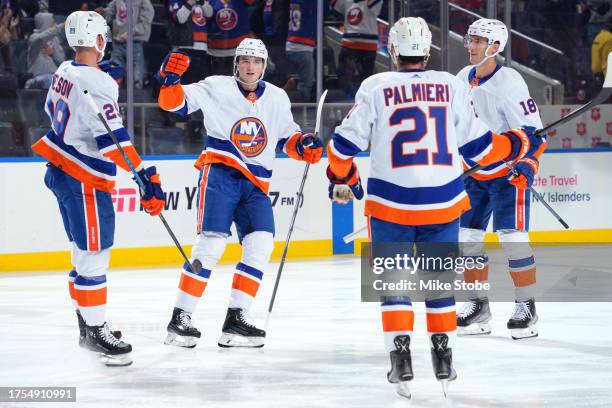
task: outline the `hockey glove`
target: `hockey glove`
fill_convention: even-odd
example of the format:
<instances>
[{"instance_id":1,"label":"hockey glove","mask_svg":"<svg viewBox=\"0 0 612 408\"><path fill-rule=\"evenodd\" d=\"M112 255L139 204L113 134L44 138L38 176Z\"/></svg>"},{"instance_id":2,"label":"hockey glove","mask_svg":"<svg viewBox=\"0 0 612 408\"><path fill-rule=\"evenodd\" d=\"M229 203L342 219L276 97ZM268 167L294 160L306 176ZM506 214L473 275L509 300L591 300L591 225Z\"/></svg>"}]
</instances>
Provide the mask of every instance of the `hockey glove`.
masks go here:
<instances>
[{"instance_id":1,"label":"hockey glove","mask_svg":"<svg viewBox=\"0 0 612 408\"><path fill-rule=\"evenodd\" d=\"M145 189L141 193L141 204L146 211L152 216L155 216L161 213L164 207L165 201L165 197L161 185L159 174L157 174L155 165L154 167L149 167L138 172L138 174L144 185Z\"/></svg>"},{"instance_id":2,"label":"hockey glove","mask_svg":"<svg viewBox=\"0 0 612 408\"><path fill-rule=\"evenodd\" d=\"M521 190L529 189L533 183L535 174L536 174L539 166L539 162L537 158L534 157L530 158L525 158L521 159L512 166L508 179L510 184Z\"/></svg>"},{"instance_id":3,"label":"hockey glove","mask_svg":"<svg viewBox=\"0 0 612 408\"><path fill-rule=\"evenodd\" d=\"M503 161L512 161L516 162L525 157L533 157L533 154L537 151L541 144L545 142L545 135L535 135L536 128L531 126L525 126L516 129L512 129L502 133L504 135L510 139L512 151L511 154Z\"/></svg>"},{"instance_id":4,"label":"hockey glove","mask_svg":"<svg viewBox=\"0 0 612 408\"><path fill-rule=\"evenodd\" d=\"M156 78L162 86L168 86L180 83L181 77L190 65L190 58L186 53L179 51L170 51L165 58L156 76Z\"/></svg>"},{"instance_id":5,"label":"hockey glove","mask_svg":"<svg viewBox=\"0 0 612 408\"><path fill-rule=\"evenodd\" d=\"M116 82L120 82L125 76L125 71L123 67L114 61L109 60L105 60L98 63L98 68L111 76Z\"/></svg>"},{"instance_id":6,"label":"hockey glove","mask_svg":"<svg viewBox=\"0 0 612 408\"><path fill-rule=\"evenodd\" d=\"M364 193L359 174L356 165L352 162L351 169L345 178L339 178L332 172L330 167L328 165L326 174L330 182L328 190L328 194L330 199L337 203L344 204L355 198L359 200L363 199Z\"/></svg>"},{"instance_id":7,"label":"hockey glove","mask_svg":"<svg viewBox=\"0 0 612 408\"><path fill-rule=\"evenodd\" d=\"M323 144L321 140L314 134L307 133L300 136L296 143L295 148L298 154L302 159L302 160L311 164L314 164L320 161L323 151Z\"/></svg>"}]
</instances>

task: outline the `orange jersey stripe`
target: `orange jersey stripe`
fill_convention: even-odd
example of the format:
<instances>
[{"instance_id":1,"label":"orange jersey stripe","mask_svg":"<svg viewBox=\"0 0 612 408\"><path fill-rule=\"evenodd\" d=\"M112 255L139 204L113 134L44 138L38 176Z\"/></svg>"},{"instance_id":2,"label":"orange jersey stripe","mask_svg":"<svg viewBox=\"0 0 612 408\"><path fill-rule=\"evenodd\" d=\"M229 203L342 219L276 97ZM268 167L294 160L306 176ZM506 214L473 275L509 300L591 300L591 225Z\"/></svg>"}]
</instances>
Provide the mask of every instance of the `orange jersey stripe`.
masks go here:
<instances>
[{"instance_id":1,"label":"orange jersey stripe","mask_svg":"<svg viewBox=\"0 0 612 408\"><path fill-rule=\"evenodd\" d=\"M232 287L234 289L239 290L253 297L255 297L258 291L259 283L245 276L236 273L233 278Z\"/></svg>"},{"instance_id":2,"label":"orange jersey stripe","mask_svg":"<svg viewBox=\"0 0 612 408\"><path fill-rule=\"evenodd\" d=\"M240 43L240 42L246 38L252 38L252 34L248 34L232 39L217 39L209 38L208 41L209 47L213 49L229 49L236 48Z\"/></svg>"},{"instance_id":3,"label":"orange jersey stripe","mask_svg":"<svg viewBox=\"0 0 612 408\"><path fill-rule=\"evenodd\" d=\"M107 298L107 289L105 286L104 288L93 290L83 290L75 289L77 302L78 305L84 307L89 307L105 305Z\"/></svg>"},{"instance_id":4,"label":"orange jersey stripe","mask_svg":"<svg viewBox=\"0 0 612 408\"><path fill-rule=\"evenodd\" d=\"M181 277L179 283L179 289L195 297L201 297L207 285L207 283L194 278L190 276L185 273L181 273Z\"/></svg>"},{"instance_id":5,"label":"orange jersey stripe","mask_svg":"<svg viewBox=\"0 0 612 408\"><path fill-rule=\"evenodd\" d=\"M288 35L287 40L292 42L297 43L303 44L311 46L316 46L316 41L313 39L305 37L293 36L289 36Z\"/></svg>"},{"instance_id":6,"label":"orange jersey stripe","mask_svg":"<svg viewBox=\"0 0 612 408\"><path fill-rule=\"evenodd\" d=\"M498 178L507 176L509 171L509 170L506 166L498 171L493 173L488 174L484 174L479 172L472 174L472 177L477 180L483 181L490 180Z\"/></svg>"},{"instance_id":7,"label":"orange jersey stripe","mask_svg":"<svg viewBox=\"0 0 612 408\"><path fill-rule=\"evenodd\" d=\"M327 145L327 150L329 165L331 170L334 175L339 178L343 178L347 176L352 166L353 158L343 159L337 156L333 151L330 144Z\"/></svg>"},{"instance_id":8,"label":"orange jersey stripe","mask_svg":"<svg viewBox=\"0 0 612 408\"><path fill-rule=\"evenodd\" d=\"M427 313L427 328L428 332L437 333L446 332L450 332L456 330L456 311L444 313Z\"/></svg>"},{"instance_id":9,"label":"orange jersey stripe","mask_svg":"<svg viewBox=\"0 0 612 408\"><path fill-rule=\"evenodd\" d=\"M517 230L521 231L525 230L526 221L525 218L526 213L525 204L525 190L523 190L516 188L516 226Z\"/></svg>"},{"instance_id":10,"label":"orange jersey stripe","mask_svg":"<svg viewBox=\"0 0 612 408\"><path fill-rule=\"evenodd\" d=\"M131 172L131 170L124 158L122 153L118 149L114 149L103 154L108 158L114 162L118 166L128 172ZM130 145L122 146L122 147L131 163L135 169L141 165L142 161L138 153L133 145L129 144Z\"/></svg>"},{"instance_id":11,"label":"orange jersey stripe","mask_svg":"<svg viewBox=\"0 0 612 408\"><path fill-rule=\"evenodd\" d=\"M98 177L88 172L46 144L43 139L39 139L32 147L35 152L69 175L87 185L91 186L97 190L108 192L111 193L115 186L115 181Z\"/></svg>"},{"instance_id":12,"label":"orange jersey stripe","mask_svg":"<svg viewBox=\"0 0 612 408\"><path fill-rule=\"evenodd\" d=\"M469 197L465 196L459 201L450 207L442 209L425 210L408 210L398 209L370 200L366 200L365 207L365 215L374 217L382 220L404 225L426 225L448 223L460 217L463 212L471 209L470 204Z\"/></svg>"},{"instance_id":13,"label":"orange jersey stripe","mask_svg":"<svg viewBox=\"0 0 612 408\"><path fill-rule=\"evenodd\" d=\"M194 41L202 42L206 42L208 37L207 32L195 32L194 31L193 36Z\"/></svg>"},{"instance_id":14,"label":"orange jersey stripe","mask_svg":"<svg viewBox=\"0 0 612 408\"><path fill-rule=\"evenodd\" d=\"M197 218L198 223L197 228L198 234L202 233L202 224L204 215L205 199L205 192L207 183L208 175L210 171L210 164L205 169L203 173L199 191L199 202Z\"/></svg>"},{"instance_id":15,"label":"orange jersey stripe","mask_svg":"<svg viewBox=\"0 0 612 408\"><path fill-rule=\"evenodd\" d=\"M89 186L83 185L83 196L85 208L85 212L87 233L87 246L88 251L93 251L95 252L100 250L98 216L96 206L95 190L94 190Z\"/></svg>"},{"instance_id":16,"label":"orange jersey stripe","mask_svg":"<svg viewBox=\"0 0 612 408\"><path fill-rule=\"evenodd\" d=\"M160 92L158 98L158 102L161 109L168 111L172 111L182 106L185 100L184 93L181 84L173 85L165 86L161 87Z\"/></svg>"},{"instance_id":17,"label":"orange jersey stripe","mask_svg":"<svg viewBox=\"0 0 612 408\"><path fill-rule=\"evenodd\" d=\"M476 268L470 269L466 269L464 272L464 281L469 283L473 283L476 281L482 282L488 280L488 265L485 265L485 267L481 269Z\"/></svg>"},{"instance_id":18,"label":"orange jersey stripe","mask_svg":"<svg viewBox=\"0 0 612 408\"><path fill-rule=\"evenodd\" d=\"M269 182L262 181L258 179L245 168L246 167L241 166L237 160L230 157L213 152L206 152L205 164L217 163L221 163L238 170L248 179L255 185L259 188L266 194L268 194L269 186Z\"/></svg>"},{"instance_id":19,"label":"orange jersey stripe","mask_svg":"<svg viewBox=\"0 0 612 408\"><path fill-rule=\"evenodd\" d=\"M414 324L414 312L411 310L397 310L393 311L382 311L382 317L383 331L387 332L400 331L412 331Z\"/></svg>"},{"instance_id":20,"label":"orange jersey stripe","mask_svg":"<svg viewBox=\"0 0 612 408\"><path fill-rule=\"evenodd\" d=\"M507 136L494 133L493 132L492 136L491 151L481 159L478 163L485 166L507 159L512 152L512 146L510 140Z\"/></svg>"},{"instance_id":21,"label":"orange jersey stripe","mask_svg":"<svg viewBox=\"0 0 612 408\"><path fill-rule=\"evenodd\" d=\"M510 272L513 282L515 287L523 287L531 285L536 283L536 268L534 267L527 270Z\"/></svg>"},{"instance_id":22,"label":"orange jersey stripe","mask_svg":"<svg viewBox=\"0 0 612 408\"><path fill-rule=\"evenodd\" d=\"M379 48L377 43L367 43L357 42L349 40L344 40L344 38L341 42L341 46L346 48L365 51L375 51Z\"/></svg>"}]
</instances>

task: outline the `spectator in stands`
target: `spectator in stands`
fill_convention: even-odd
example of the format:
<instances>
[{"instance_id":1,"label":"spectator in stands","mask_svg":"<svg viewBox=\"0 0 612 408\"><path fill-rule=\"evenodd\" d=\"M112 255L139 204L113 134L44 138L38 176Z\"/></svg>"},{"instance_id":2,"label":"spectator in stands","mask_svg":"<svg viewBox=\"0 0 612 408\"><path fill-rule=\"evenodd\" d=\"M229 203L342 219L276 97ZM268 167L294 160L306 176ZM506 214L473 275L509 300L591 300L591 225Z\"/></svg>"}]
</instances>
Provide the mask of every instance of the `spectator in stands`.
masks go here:
<instances>
[{"instance_id":1,"label":"spectator in stands","mask_svg":"<svg viewBox=\"0 0 612 408\"><path fill-rule=\"evenodd\" d=\"M251 37L248 7L254 4L256 0L213 0L211 4L213 8L213 16L210 22L208 34L208 52L212 57L212 73L215 75L230 75L232 72L235 49L243 39Z\"/></svg>"},{"instance_id":2,"label":"spectator in stands","mask_svg":"<svg viewBox=\"0 0 612 408\"><path fill-rule=\"evenodd\" d=\"M315 71L313 54L316 46L317 30L317 2L308 0L291 0L290 4L289 15L288 34L286 44L286 51L287 59L294 72L297 74L297 89L302 94L304 101L311 101L314 81L314 75Z\"/></svg>"},{"instance_id":3,"label":"spectator in stands","mask_svg":"<svg viewBox=\"0 0 612 408\"><path fill-rule=\"evenodd\" d=\"M352 98L363 80L372 75L374 68L378 43L378 27L377 18L382 8L382 0L332 0L331 4L333 8L344 16L344 30L339 58L339 71L340 81L348 96Z\"/></svg>"},{"instance_id":4,"label":"spectator in stands","mask_svg":"<svg viewBox=\"0 0 612 408\"><path fill-rule=\"evenodd\" d=\"M607 57L610 52L612 52L612 18L608 22L608 26L600 31L594 39L592 46L591 69L597 80L598 84L596 87L599 88L603 82L605 73L607 69Z\"/></svg>"},{"instance_id":5,"label":"spectator in stands","mask_svg":"<svg viewBox=\"0 0 612 408\"><path fill-rule=\"evenodd\" d=\"M612 18L612 0L587 0L586 3L588 10L590 13L587 25L587 44L591 43L601 30L605 29L610 18Z\"/></svg>"},{"instance_id":6,"label":"spectator in stands","mask_svg":"<svg viewBox=\"0 0 612 408\"><path fill-rule=\"evenodd\" d=\"M18 38L18 32L19 16L7 2L6 7L3 6L0 12L0 72L8 72L12 71L11 63L12 59L10 48L10 42Z\"/></svg>"},{"instance_id":7,"label":"spectator in stands","mask_svg":"<svg viewBox=\"0 0 612 408\"><path fill-rule=\"evenodd\" d=\"M256 9L251 18L251 28L252 32L263 40L269 52L266 73L267 80L277 85L285 84L287 73L286 65L278 63L286 59L286 54L285 50L288 30L289 12L290 0L263 0L257 8L261 8L261 14ZM262 33L256 32L256 18L261 19Z\"/></svg>"},{"instance_id":8,"label":"spectator in stands","mask_svg":"<svg viewBox=\"0 0 612 408\"><path fill-rule=\"evenodd\" d=\"M142 89L144 82L144 77L145 61L143 49L143 43L149 40L151 33L151 27L154 16L154 9L150 0L132 0L133 19L134 23L133 32L134 85L135 89ZM100 7L96 11L106 17L107 21L112 24L113 42L111 60L115 61L126 68L126 52L127 48L126 44L128 35L127 30L128 23L127 18L127 0L112 0L105 9Z\"/></svg>"},{"instance_id":9,"label":"spectator in stands","mask_svg":"<svg viewBox=\"0 0 612 408\"><path fill-rule=\"evenodd\" d=\"M179 33L188 32L192 34L188 44L173 44L174 46L180 45L180 49L185 50L190 57L190 69L186 72L184 76L186 83L192 83L200 81L210 74L211 68L210 56L208 54L208 23L213 13L212 6L208 0L169 0L169 8L171 15L171 25L177 28L174 32ZM177 25L182 25L190 28L185 31L179 31Z\"/></svg>"},{"instance_id":10,"label":"spectator in stands","mask_svg":"<svg viewBox=\"0 0 612 408\"><path fill-rule=\"evenodd\" d=\"M27 56L28 66L28 72L33 76L25 84L26 88L46 89L50 87L53 75L60 65L65 59L65 55L61 41L64 35L64 23L56 24L53 13L43 12L38 12L34 18L35 26L34 30L28 39L28 52Z\"/></svg>"}]
</instances>

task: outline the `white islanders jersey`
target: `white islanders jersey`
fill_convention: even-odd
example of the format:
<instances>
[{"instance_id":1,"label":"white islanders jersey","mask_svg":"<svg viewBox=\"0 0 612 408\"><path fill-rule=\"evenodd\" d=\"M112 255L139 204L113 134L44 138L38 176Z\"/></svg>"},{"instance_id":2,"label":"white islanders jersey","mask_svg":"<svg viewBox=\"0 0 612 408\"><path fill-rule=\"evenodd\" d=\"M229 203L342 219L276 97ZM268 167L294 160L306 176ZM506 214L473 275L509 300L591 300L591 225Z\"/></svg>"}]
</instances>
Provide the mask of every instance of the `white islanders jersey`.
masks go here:
<instances>
[{"instance_id":1,"label":"white islanders jersey","mask_svg":"<svg viewBox=\"0 0 612 408\"><path fill-rule=\"evenodd\" d=\"M335 131L330 145L331 153L340 159L347 159L370 147L371 169L368 181L365 215L404 225L425 225L451 222L471 207L461 179L463 168L460 154L479 161L491 151L492 134L483 122L475 117L467 102L469 87L447 72L413 70L379 73L370 77L363 82L356 96L355 105Z\"/></svg>"},{"instance_id":2,"label":"white islanders jersey","mask_svg":"<svg viewBox=\"0 0 612 408\"><path fill-rule=\"evenodd\" d=\"M474 113L488 125L492 131L499 133L523 126L532 126L538 129L543 128L537 104L530 96L528 88L524 80L518 72L511 68L497 65L495 71L487 77L479 78L475 76L476 70L474 66L468 66L462 69L457 75L458 79L471 86L470 99L473 106ZM509 170L502 161L487 166L472 176L479 180L487 180L506 176ZM468 159L465 163L470 167L475 166L474 162Z\"/></svg>"},{"instance_id":3,"label":"white islanders jersey","mask_svg":"<svg viewBox=\"0 0 612 408\"><path fill-rule=\"evenodd\" d=\"M62 63L54 74L45 105L45 110L50 119L52 130L33 145L33 150L73 177L96 189L108 192L112 191L115 183L116 165L112 159L118 157L119 152L96 113L85 99L84 90L88 90L107 122L126 151L130 154L133 149L129 136L124 128L117 104L118 86L111 76L96 67L79 64L74 61L67 61Z\"/></svg>"},{"instance_id":4,"label":"white islanders jersey","mask_svg":"<svg viewBox=\"0 0 612 408\"><path fill-rule=\"evenodd\" d=\"M236 168L264 192L268 192L277 145L284 147L284 143L293 135L300 132L300 128L293 120L290 101L285 91L269 83L260 80L258 91L249 93L242 90L233 76L210 76L200 82L182 86L185 97L185 104L177 110L183 109L190 113L202 109L204 118L204 124L208 135L205 149L206 163L221 163Z\"/></svg>"}]
</instances>

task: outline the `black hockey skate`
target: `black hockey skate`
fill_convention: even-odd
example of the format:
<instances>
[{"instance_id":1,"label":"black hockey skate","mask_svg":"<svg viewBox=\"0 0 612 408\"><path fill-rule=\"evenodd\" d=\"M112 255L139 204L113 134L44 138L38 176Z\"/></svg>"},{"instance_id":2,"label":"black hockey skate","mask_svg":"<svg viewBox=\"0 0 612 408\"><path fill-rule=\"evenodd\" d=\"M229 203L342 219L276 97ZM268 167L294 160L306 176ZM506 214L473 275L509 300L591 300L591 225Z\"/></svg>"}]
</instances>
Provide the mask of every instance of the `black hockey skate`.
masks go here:
<instances>
[{"instance_id":1,"label":"black hockey skate","mask_svg":"<svg viewBox=\"0 0 612 408\"><path fill-rule=\"evenodd\" d=\"M452 366L452 349L448 347L448 336L443 333L436 333L431 336L432 346L431 352L433 369L436 377L441 383L444 395L446 398L449 381L454 381L457 377L456 372Z\"/></svg>"},{"instance_id":2,"label":"black hockey skate","mask_svg":"<svg viewBox=\"0 0 612 408\"><path fill-rule=\"evenodd\" d=\"M249 322L248 322L242 309L228 309L225 321L222 330L222 335L217 344L221 347L242 347L259 348L264 346L266 331L257 328Z\"/></svg>"},{"instance_id":3,"label":"black hockey skate","mask_svg":"<svg viewBox=\"0 0 612 408\"><path fill-rule=\"evenodd\" d=\"M79 328L79 346L83 347L84 345L86 334L86 324L79 310L76 310L76 312ZM118 338L116 339L121 339L122 335L122 332L117 330L118 331L111 331L114 337Z\"/></svg>"},{"instance_id":4,"label":"black hockey skate","mask_svg":"<svg viewBox=\"0 0 612 408\"><path fill-rule=\"evenodd\" d=\"M182 309L174 307L171 320L167 326L168 333L164 343L170 346L170 344L188 348L194 348L197 344L198 339L201 337L201 333L193 324L191 318L191 313L186 312Z\"/></svg>"},{"instance_id":5,"label":"black hockey skate","mask_svg":"<svg viewBox=\"0 0 612 408\"><path fill-rule=\"evenodd\" d=\"M391 368L387 375L388 381L391 383L397 384L397 392L398 394L407 398L411 398L408 382L413 379L413 374L411 357L411 353L409 348L410 344L410 336L406 335L395 336L394 343L396 350L390 352Z\"/></svg>"},{"instance_id":6,"label":"black hockey skate","mask_svg":"<svg viewBox=\"0 0 612 408\"><path fill-rule=\"evenodd\" d=\"M84 342L84 346L89 350L100 353L100 360L108 366L126 366L132 364L132 360L130 356L132 349L131 345L116 338L110 330L107 322L100 326L86 326L86 334Z\"/></svg>"},{"instance_id":7,"label":"black hockey skate","mask_svg":"<svg viewBox=\"0 0 612 408\"><path fill-rule=\"evenodd\" d=\"M489 301L487 297L479 299L471 299L463 305L457 316L457 321L458 335L486 335L491 333L489 322L492 318L489 307Z\"/></svg>"},{"instance_id":8,"label":"black hockey skate","mask_svg":"<svg viewBox=\"0 0 612 408\"><path fill-rule=\"evenodd\" d=\"M536 313L535 302L534 297L524 302L515 301L515 308L513 314L507 324L507 328L511 330L511 337L516 340L519 339L529 338L538 336L538 332L536 324L538 320L538 317Z\"/></svg>"}]
</instances>

